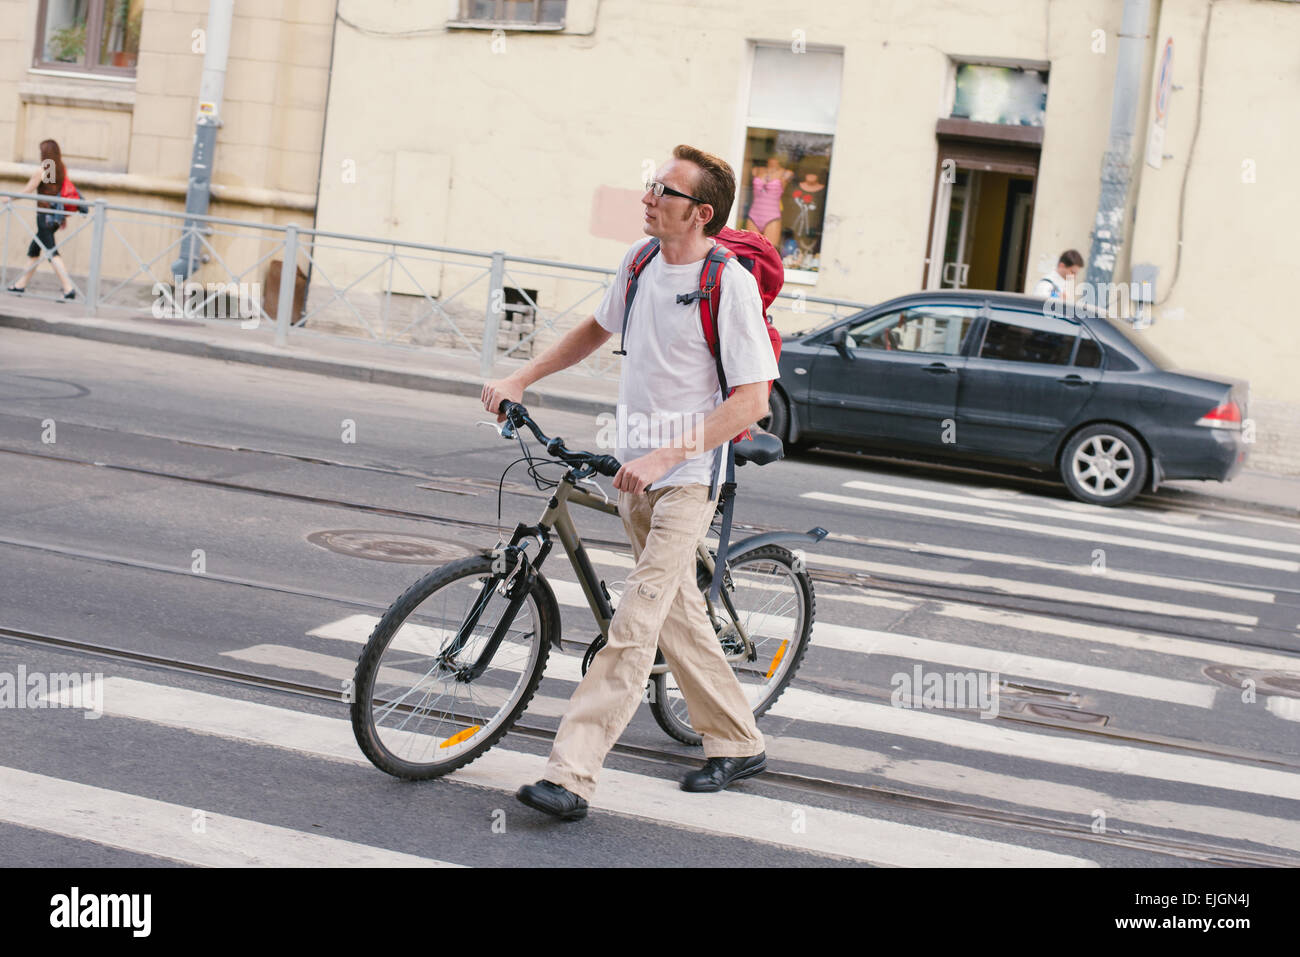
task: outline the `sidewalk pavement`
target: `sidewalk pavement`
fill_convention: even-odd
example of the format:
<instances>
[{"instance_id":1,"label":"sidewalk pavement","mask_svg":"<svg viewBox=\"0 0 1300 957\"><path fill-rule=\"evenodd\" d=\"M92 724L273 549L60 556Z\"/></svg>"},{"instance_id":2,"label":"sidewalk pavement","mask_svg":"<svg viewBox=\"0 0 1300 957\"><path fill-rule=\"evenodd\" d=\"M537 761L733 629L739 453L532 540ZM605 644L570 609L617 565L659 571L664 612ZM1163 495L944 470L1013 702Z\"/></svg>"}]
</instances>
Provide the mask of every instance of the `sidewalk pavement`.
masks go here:
<instances>
[{"instance_id":1,"label":"sidewalk pavement","mask_svg":"<svg viewBox=\"0 0 1300 957\"><path fill-rule=\"evenodd\" d=\"M477 397L483 384L477 356L446 350L408 348L293 330L288 347L275 347L273 324L264 322L256 329L241 329L235 321L225 324L122 315L115 318L90 318L79 303L62 303L0 293L0 326L73 336L112 343L429 391ZM1156 496L1167 501L1262 510L1300 519L1300 478L1244 469L1229 483L1178 480L1162 485ZM523 398L527 406L591 414L611 412L617 400L617 381L563 371L548 377L540 386L528 389ZM493 374L500 377L523 364L518 360L498 360Z\"/></svg>"}]
</instances>

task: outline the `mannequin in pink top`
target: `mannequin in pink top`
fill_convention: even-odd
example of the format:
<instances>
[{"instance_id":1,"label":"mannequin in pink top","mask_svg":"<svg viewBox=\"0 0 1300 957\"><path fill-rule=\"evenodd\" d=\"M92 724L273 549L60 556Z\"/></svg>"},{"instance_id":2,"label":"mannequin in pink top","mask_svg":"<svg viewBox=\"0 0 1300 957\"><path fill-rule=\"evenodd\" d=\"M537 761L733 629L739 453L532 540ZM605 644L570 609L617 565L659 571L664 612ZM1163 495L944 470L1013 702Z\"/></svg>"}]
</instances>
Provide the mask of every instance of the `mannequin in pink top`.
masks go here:
<instances>
[{"instance_id":1,"label":"mannequin in pink top","mask_svg":"<svg viewBox=\"0 0 1300 957\"><path fill-rule=\"evenodd\" d=\"M765 167L754 166L752 170L753 180L753 201L747 215L745 229L762 234L775 245L779 242L781 230L781 196L786 184L794 175L793 170L783 168L780 159L774 156L768 159Z\"/></svg>"}]
</instances>

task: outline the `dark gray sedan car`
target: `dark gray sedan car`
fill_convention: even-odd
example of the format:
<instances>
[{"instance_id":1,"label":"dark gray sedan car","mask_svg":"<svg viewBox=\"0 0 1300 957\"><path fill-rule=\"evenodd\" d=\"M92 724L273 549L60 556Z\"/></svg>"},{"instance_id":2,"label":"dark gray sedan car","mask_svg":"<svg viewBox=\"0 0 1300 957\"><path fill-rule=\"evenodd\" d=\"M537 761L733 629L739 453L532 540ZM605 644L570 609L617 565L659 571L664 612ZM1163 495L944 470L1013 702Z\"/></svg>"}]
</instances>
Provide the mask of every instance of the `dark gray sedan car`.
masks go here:
<instances>
[{"instance_id":1,"label":"dark gray sedan car","mask_svg":"<svg viewBox=\"0 0 1300 957\"><path fill-rule=\"evenodd\" d=\"M1097 312L1035 297L1000 292L944 290L906 295L785 340L766 427L794 447L819 442L863 448L916 452L1057 471L1076 499L1116 506L1170 478L1229 480L1247 457L1242 431L1249 391L1247 382L1174 370L1122 320L1109 320Z\"/></svg>"}]
</instances>

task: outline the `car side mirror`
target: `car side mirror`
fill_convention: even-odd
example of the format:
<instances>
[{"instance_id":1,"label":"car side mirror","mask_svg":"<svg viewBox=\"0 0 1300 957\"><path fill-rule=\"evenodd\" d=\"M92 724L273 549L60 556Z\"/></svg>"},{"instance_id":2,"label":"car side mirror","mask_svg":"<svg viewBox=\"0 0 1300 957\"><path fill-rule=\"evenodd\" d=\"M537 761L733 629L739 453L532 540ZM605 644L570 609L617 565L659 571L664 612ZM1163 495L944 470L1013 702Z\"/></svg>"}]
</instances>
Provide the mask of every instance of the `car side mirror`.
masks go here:
<instances>
[{"instance_id":1,"label":"car side mirror","mask_svg":"<svg viewBox=\"0 0 1300 957\"><path fill-rule=\"evenodd\" d=\"M847 326L839 326L832 334L830 341L840 355L847 360L853 360L855 356L852 350L848 348L846 341L847 335Z\"/></svg>"}]
</instances>

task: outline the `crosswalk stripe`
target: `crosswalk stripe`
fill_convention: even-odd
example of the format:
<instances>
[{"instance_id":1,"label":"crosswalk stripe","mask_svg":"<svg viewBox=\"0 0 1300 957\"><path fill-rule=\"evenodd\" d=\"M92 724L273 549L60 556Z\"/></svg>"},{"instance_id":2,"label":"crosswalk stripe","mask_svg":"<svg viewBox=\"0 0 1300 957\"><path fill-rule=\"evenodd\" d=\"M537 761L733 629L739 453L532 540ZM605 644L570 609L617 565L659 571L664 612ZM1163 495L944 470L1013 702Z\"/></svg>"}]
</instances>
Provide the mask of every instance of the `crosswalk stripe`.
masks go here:
<instances>
[{"instance_id":1,"label":"crosswalk stripe","mask_svg":"<svg viewBox=\"0 0 1300 957\"><path fill-rule=\"evenodd\" d=\"M1048 658L1009 653L979 647L817 621L813 627L812 646L863 654L881 654L932 662L1078 684L1099 690L1204 708L1212 708L1217 691L1211 686ZM559 603L570 606L585 605L585 598L576 582L550 580ZM789 619L776 619L783 623Z\"/></svg>"},{"instance_id":2,"label":"crosswalk stripe","mask_svg":"<svg viewBox=\"0 0 1300 957\"><path fill-rule=\"evenodd\" d=\"M1300 775L1263 771L1259 784L1250 776L1258 771L1245 765L1143 751L1132 747L1093 742L1079 742L1044 733L1002 730L1010 739L972 729L972 722L927 712L868 703L791 686L771 710L772 715L829 725L880 731L946 744L1073 766L1080 749L1087 748L1097 770L1128 773L1153 779L1234 788L1224 780L1235 774L1252 786L1290 788L1300 797ZM839 646L876 641L901 653L913 650L942 656L963 667L992 667L1003 656L1001 652L975 648L956 648L930 640L821 623L813 630L827 633L829 643ZM1143 694L1143 681L1150 684L1149 698L1182 698L1178 703L1211 708L1215 688L1159 678L1135 676L1126 684L1120 672L1077 665L1078 683L1105 683L1114 693ZM1043 669L1051 679L1066 680L1050 659L1035 661L1028 656L1011 655L1011 659L1031 670L1017 673L1038 677L1033 669ZM578 601L575 583L553 582L559 601Z\"/></svg>"},{"instance_id":3,"label":"crosswalk stripe","mask_svg":"<svg viewBox=\"0 0 1300 957\"><path fill-rule=\"evenodd\" d=\"M1200 661L1263 670L1300 671L1300 657L1277 654L1242 647L1197 640L1172 637L1060 619L1044 615L978 607L956 602L940 602L937 608L938 615L1024 631L1123 647L1128 649L1194 659Z\"/></svg>"},{"instance_id":4,"label":"crosswalk stripe","mask_svg":"<svg viewBox=\"0 0 1300 957\"><path fill-rule=\"evenodd\" d=\"M1209 685L1050 658L1046 658L900 634L819 622L814 625L815 646L866 654L885 655L998 673L1004 677L1011 675L1039 679L1194 707L1213 708L1218 690Z\"/></svg>"},{"instance_id":5,"label":"crosswalk stripe","mask_svg":"<svg viewBox=\"0 0 1300 957\"><path fill-rule=\"evenodd\" d=\"M371 615L357 614L331 622L310 630L305 634L315 637L320 637L354 643L365 644L379 618ZM581 680L581 658L585 648L574 654L558 652L552 647L545 672L547 676L576 682ZM502 642L503 646L514 643Z\"/></svg>"},{"instance_id":6,"label":"crosswalk stripe","mask_svg":"<svg viewBox=\"0 0 1300 957\"><path fill-rule=\"evenodd\" d=\"M1086 859L734 791L705 795L683 795L675 781L606 768L601 774L601 787L590 806L664 825L688 828L821 854L895 866L1097 866ZM102 697L106 714L257 744L273 746L359 764L367 763L357 749L349 721L204 693L121 678L106 679ZM453 781L509 792L543 775L546 758L497 747L469 766L454 773Z\"/></svg>"},{"instance_id":7,"label":"crosswalk stripe","mask_svg":"<svg viewBox=\"0 0 1300 957\"><path fill-rule=\"evenodd\" d=\"M250 663L323 675L343 682L354 677L357 663L351 659L328 655L283 645L260 644L246 648L230 650L220 653L225 657ZM555 717L562 716L568 705L568 699L552 697L538 693L530 700L527 711L531 714L540 714ZM383 668L380 675L388 681L400 676L408 678L413 684L422 677L414 672L402 672L398 669ZM555 677L552 670L562 656L552 650L544 677ZM580 669L580 661L575 671Z\"/></svg>"},{"instance_id":8,"label":"crosswalk stripe","mask_svg":"<svg viewBox=\"0 0 1300 957\"><path fill-rule=\"evenodd\" d=\"M992 591L1021 596L1154 614L1169 615L1252 626L1259 624L1257 616L1229 612L1201 607L1038 583L966 573L937 571L894 563L872 562L844 557L805 553L805 559L809 565L858 570L892 576Z\"/></svg>"},{"instance_id":9,"label":"crosswalk stripe","mask_svg":"<svg viewBox=\"0 0 1300 957\"><path fill-rule=\"evenodd\" d=\"M1018 521L1002 516L985 516L962 512L909 505L904 503L822 492L801 492L802 498L869 509L929 517L947 521L988 526L1099 544L1107 544L1263 568L1292 572L1300 571L1300 562L1197 547L1180 543L1163 542L1116 535L1085 529L1077 529L1026 521Z\"/></svg>"},{"instance_id":10,"label":"crosswalk stripe","mask_svg":"<svg viewBox=\"0 0 1300 957\"><path fill-rule=\"evenodd\" d=\"M1292 721L1300 721L1300 699L1280 696L1267 696L1266 707L1269 712L1281 718Z\"/></svg>"},{"instance_id":11,"label":"crosswalk stripe","mask_svg":"<svg viewBox=\"0 0 1300 957\"><path fill-rule=\"evenodd\" d=\"M838 569L855 569L911 579L999 591L1004 593L1142 612L1222 621L1250 626L1258 624L1258 617L1193 606L1012 579L971 574L936 571L897 563L878 563L798 549L807 564ZM1221 594L1225 597L1248 597L1252 600L1274 602L1273 593L1227 588L1199 587L1202 583L1173 579L1152 581L1160 577L1108 570L1104 577L1088 570L1038 561L1039 566L1053 570L1088 574L1095 580L1123 580L1160 587L1169 582L1184 590ZM594 563L620 569L634 567L631 557L600 549L589 549L589 556ZM990 557L1016 559L1020 556L997 556L992 553L982 553ZM978 557L981 553L971 553L960 557ZM1034 564L1034 559L1023 559L1024 564ZM893 608L894 602L878 602Z\"/></svg>"},{"instance_id":12,"label":"crosswalk stripe","mask_svg":"<svg viewBox=\"0 0 1300 957\"><path fill-rule=\"evenodd\" d=\"M1238 546L1300 555L1300 544L1281 543L1201 529L1182 528L1128 518L1104 506L1090 506L1077 502L1078 508L1066 509L999 501L982 501L981 505L1018 514L1098 524L1111 527ZM970 496L857 480L843 482L843 487L861 491L875 492L904 497L922 498L928 501L970 505Z\"/></svg>"},{"instance_id":13,"label":"crosswalk stripe","mask_svg":"<svg viewBox=\"0 0 1300 957\"><path fill-rule=\"evenodd\" d=\"M1044 560L1022 555L932 544L865 537L851 537L852 543L904 551L915 554L951 557L1000 564L1007 564L1087 577L1094 580L1101 578L1169 590L1189 591L1201 595L1213 595L1236 600L1275 604L1275 596L1272 592L1194 579L1185 579L1131 571L1109 565L1102 576L1095 570L1090 562L1071 564Z\"/></svg>"},{"instance_id":14,"label":"crosswalk stripe","mask_svg":"<svg viewBox=\"0 0 1300 957\"><path fill-rule=\"evenodd\" d=\"M460 867L451 863L202 810L202 831L195 833L196 809L131 794L0 766L0 792L6 796L0 804L0 821L133 852L198 866L225 867Z\"/></svg>"},{"instance_id":15,"label":"crosswalk stripe","mask_svg":"<svg viewBox=\"0 0 1300 957\"><path fill-rule=\"evenodd\" d=\"M1113 828L1116 821L1223 838L1300 851L1300 824L1295 819L1274 817L1230 808L1156 800L1118 797L1073 784L1024 777L928 759L896 757L882 752L855 749L806 739L768 737L768 758L798 763L823 765L829 756L861 773L874 773L891 782L910 787L960 793L964 798L982 798L1066 815L1071 819L1091 825L1098 810L1106 816L1108 825Z\"/></svg>"},{"instance_id":16,"label":"crosswalk stripe","mask_svg":"<svg viewBox=\"0 0 1300 957\"><path fill-rule=\"evenodd\" d=\"M778 701L770 713L788 718L841 725L982 752L1130 776L1300 800L1300 774L1220 760L1081 739L1071 735L1050 735L1001 727L979 719L969 720L928 712L823 695L791 687Z\"/></svg>"}]
</instances>

